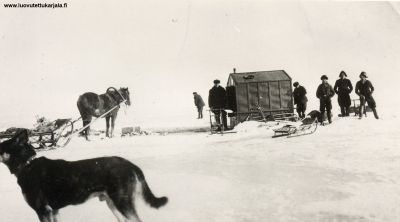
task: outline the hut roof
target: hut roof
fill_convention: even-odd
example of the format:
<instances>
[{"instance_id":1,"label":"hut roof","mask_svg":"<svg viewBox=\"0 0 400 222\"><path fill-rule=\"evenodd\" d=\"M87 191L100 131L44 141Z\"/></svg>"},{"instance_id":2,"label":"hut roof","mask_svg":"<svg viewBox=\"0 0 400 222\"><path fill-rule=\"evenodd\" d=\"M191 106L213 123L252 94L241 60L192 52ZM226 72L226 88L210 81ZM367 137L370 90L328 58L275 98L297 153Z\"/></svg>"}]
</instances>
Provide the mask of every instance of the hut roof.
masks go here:
<instances>
[{"instance_id":1,"label":"hut roof","mask_svg":"<svg viewBox=\"0 0 400 222\"><path fill-rule=\"evenodd\" d=\"M290 76L283 70L277 70L273 71L263 71L253 72L235 73L231 73L228 80L232 80L235 84L245 83L258 82L279 81L286 80L291 80Z\"/></svg>"}]
</instances>

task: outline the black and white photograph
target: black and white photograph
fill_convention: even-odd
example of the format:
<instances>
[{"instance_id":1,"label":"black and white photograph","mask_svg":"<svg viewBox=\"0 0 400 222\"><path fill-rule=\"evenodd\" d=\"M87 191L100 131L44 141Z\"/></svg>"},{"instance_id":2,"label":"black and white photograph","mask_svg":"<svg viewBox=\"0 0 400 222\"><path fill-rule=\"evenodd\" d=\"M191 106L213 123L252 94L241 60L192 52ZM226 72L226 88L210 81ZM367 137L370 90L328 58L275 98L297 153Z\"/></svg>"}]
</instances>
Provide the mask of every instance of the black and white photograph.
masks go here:
<instances>
[{"instance_id":1,"label":"black and white photograph","mask_svg":"<svg viewBox=\"0 0 400 222\"><path fill-rule=\"evenodd\" d=\"M400 222L400 102L398 90L400 82L400 1L349 1L179 0L163 1L111 0L0 0L0 221L5 222L159 222Z\"/></svg>"}]
</instances>

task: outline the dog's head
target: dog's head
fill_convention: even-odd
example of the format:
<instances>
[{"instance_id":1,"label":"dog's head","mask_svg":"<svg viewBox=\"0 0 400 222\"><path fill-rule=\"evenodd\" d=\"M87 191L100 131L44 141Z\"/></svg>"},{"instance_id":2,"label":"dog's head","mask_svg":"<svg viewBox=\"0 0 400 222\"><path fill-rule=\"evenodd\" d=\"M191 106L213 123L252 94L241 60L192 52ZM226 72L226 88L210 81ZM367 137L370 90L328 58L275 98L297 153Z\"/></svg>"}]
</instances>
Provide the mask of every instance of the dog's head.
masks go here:
<instances>
[{"instance_id":1,"label":"dog's head","mask_svg":"<svg viewBox=\"0 0 400 222\"><path fill-rule=\"evenodd\" d=\"M321 118L321 113L320 112L316 110L312 110L307 116L308 116L312 119L319 118L317 119Z\"/></svg>"},{"instance_id":2,"label":"dog's head","mask_svg":"<svg viewBox=\"0 0 400 222\"><path fill-rule=\"evenodd\" d=\"M24 129L17 132L14 136L14 137L8 140L1 143L0 144L0 162L2 162L9 166L15 166L26 163L30 158L36 155L36 153L32 146L28 143L28 131Z\"/></svg>"}]
</instances>

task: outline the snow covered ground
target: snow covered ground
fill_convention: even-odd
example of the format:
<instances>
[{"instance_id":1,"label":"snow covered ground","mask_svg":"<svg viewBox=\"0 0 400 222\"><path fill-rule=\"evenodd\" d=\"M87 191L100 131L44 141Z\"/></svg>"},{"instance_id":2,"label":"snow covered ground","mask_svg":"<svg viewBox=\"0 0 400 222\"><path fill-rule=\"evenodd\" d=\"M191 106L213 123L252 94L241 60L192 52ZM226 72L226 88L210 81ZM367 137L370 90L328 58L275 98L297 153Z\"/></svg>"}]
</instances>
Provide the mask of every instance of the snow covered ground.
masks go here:
<instances>
[{"instance_id":1,"label":"snow covered ground","mask_svg":"<svg viewBox=\"0 0 400 222\"><path fill-rule=\"evenodd\" d=\"M126 112L122 108L118 114L116 132L127 126L154 132L181 132L107 139L98 136L88 143L82 138L74 138L67 147L38 153L39 156L76 160L93 157L116 155L124 157L141 167L151 188L157 196L169 196L169 204L155 211L139 200L138 212L143 222L260 222L395 222L400 221L400 101L397 97L400 78L400 19L399 14L400 2L391 2L239 1L148 1L144 2L121 0L117 4L111 1L87 1L69 0L68 8L58 9L10 8L0 7L0 131L10 127L32 128L36 114L50 119L79 117L76 102L80 94L88 91L102 93L110 86L129 87L132 105ZM214 79L220 79L223 84L234 67L240 72L284 69L295 80L308 89L308 110L317 108L319 103L315 95L322 74L328 75L332 86L341 70L345 70L354 86L361 71L366 71L376 90L374 94L381 119L376 121L371 114L365 119L335 117L333 124L318 128L314 134L295 138L272 138L272 128L260 123L248 122L238 126L234 134L214 135L201 131L209 126L208 112L204 112L205 119L197 121L192 92L196 90L207 102L207 95ZM0 164L0 222L37 221L37 217L25 202L14 176L10 175L6 167ZM92 222L116 220L104 202L93 199L83 205L67 207L60 212L60 221ZM92 127L103 131L105 123L101 120ZM337 116L337 97L333 98L334 115Z\"/></svg>"},{"instance_id":2,"label":"snow covered ground","mask_svg":"<svg viewBox=\"0 0 400 222\"><path fill-rule=\"evenodd\" d=\"M363 221L400 221L400 177L399 170L400 152L398 148L400 131L398 125L400 116L394 113L376 121L370 113L368 118L359 121L356 117L342 118L335 117L333 124L319 127L314 134L295 138L270 138L273 134L272 128L257 122L246 122L236 128L237 133L221 135L211 135L207 132L109 138L93 137L93 141L87 142L82 138L74 138L67 147L37 153L41 156L57 159L75 160L94 157L116 155L124 157L141 167L153 192L158 196L168 196L170 203L156 211L148 206L140 199L138 205L139 216L144 221L202 221L234 222L255 221ZM36 215L24 201L14 176L10 175L6 167L0 166L0 191L2 198L0 205L1 221L36 221ZM85 204L65 208L60 211L60 221L117 221L104 203L95 198ZM207 118L203 120L195 120L200 127L207 125Z\"/></svg>"}]
</instances>

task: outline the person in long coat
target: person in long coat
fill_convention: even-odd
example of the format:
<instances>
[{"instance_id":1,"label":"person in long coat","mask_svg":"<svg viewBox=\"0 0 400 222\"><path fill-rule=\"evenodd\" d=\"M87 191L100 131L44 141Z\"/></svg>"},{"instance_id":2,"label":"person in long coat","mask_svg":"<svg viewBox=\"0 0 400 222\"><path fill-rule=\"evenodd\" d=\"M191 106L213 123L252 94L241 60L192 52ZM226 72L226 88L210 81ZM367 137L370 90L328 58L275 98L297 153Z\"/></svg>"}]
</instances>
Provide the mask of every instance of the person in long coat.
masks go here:
<instances>
[{"instance_id":1,"label":"person in long coat","mask_svg":"<svg viewBox=\"0 0 400 222\"><path fill-rule=\"evenodd\" d=\"M332 87L328 82L328 78L325 74L321 76L322 83L318 86L316 94L317 97L320 101L320 108L321 116L320 120L321 124L323 122L323 118L326 110L329 123L332 123L331 114L332 104L331 99L335 94L335 93Z\"/></svg>"},{"instance_id":2,"label":"person in long coat","mask_svg":"<svg viewBox=\"0 0 400 222\"><path fill-rule=\"evenodd\" d=\"M305 119L305 113L307 106L307 102L308 100L306 96L307 92L306 89L297 82L296 81L293 85L295 88L293 92L294 103L296 106L296 110L298 114L299 117L303 119L304 117Z\"/></svg>"},{"instance_id":3,"label":"person in long coat","mask_svg":"<svg viewBox=\"0 0 400 222\"><path fill-rule=\"evenodd\" d=\"M221 120L222 118L222 123L224 127L224 129L228 129L227 122L227 114L225 110L227 102L227 98L226 91L223 87L218 84L220 84L220 80L214 80L214 85L209 91L208 104L210 108L215 115L216 122L220 125L221 124Z\"/></svg>"},{"instance_id":4,"label":"person in long coat","mask_svg":"<svg viewBox=\"0 0 400 222\"><path fill-rule=\"evenodd\" d=\"M201 96L197 92L193 92L194 99L194 103L197 108L198 114L198 119L202 119L203 117L203 108L205 105L205 104Z\"/></svg>"},{"instance_id":5,"label":"person in long coat","mask_svg":"<svg viewBox=\"0 0 400 222\"><path fill-rule=\"evenodd\" d=\"M351 104L350 92L351 93L353 89L353 88L352 84L350 80L346 78L347 74L343 71L341 71L339 75L340 80L339 78L335 83L334 88L335 93L338 95L338 101L341 111L341 115L342 117L347 116L349 116L349 112Z\"/></svg>"},{"instance_id":6,"label":"person in long coat","mask_svg":"<svg viewBox=\"0 0 400 222\"><path fill-rule=\"evenodd\" d=\"M356 83L355 92L359 97L360 95L360 102L359 117L361 120L363 113L363 108L365 108L365 103L367 102L369 107L371 108L373 112L376 119L379 119L379 117L376 110L376 103L372 95L374 91L374 88L372 84L367 78L368 78L365 72L361 72L360 76L359 74L360 80Z\"/></svg>"}]
</instances>

